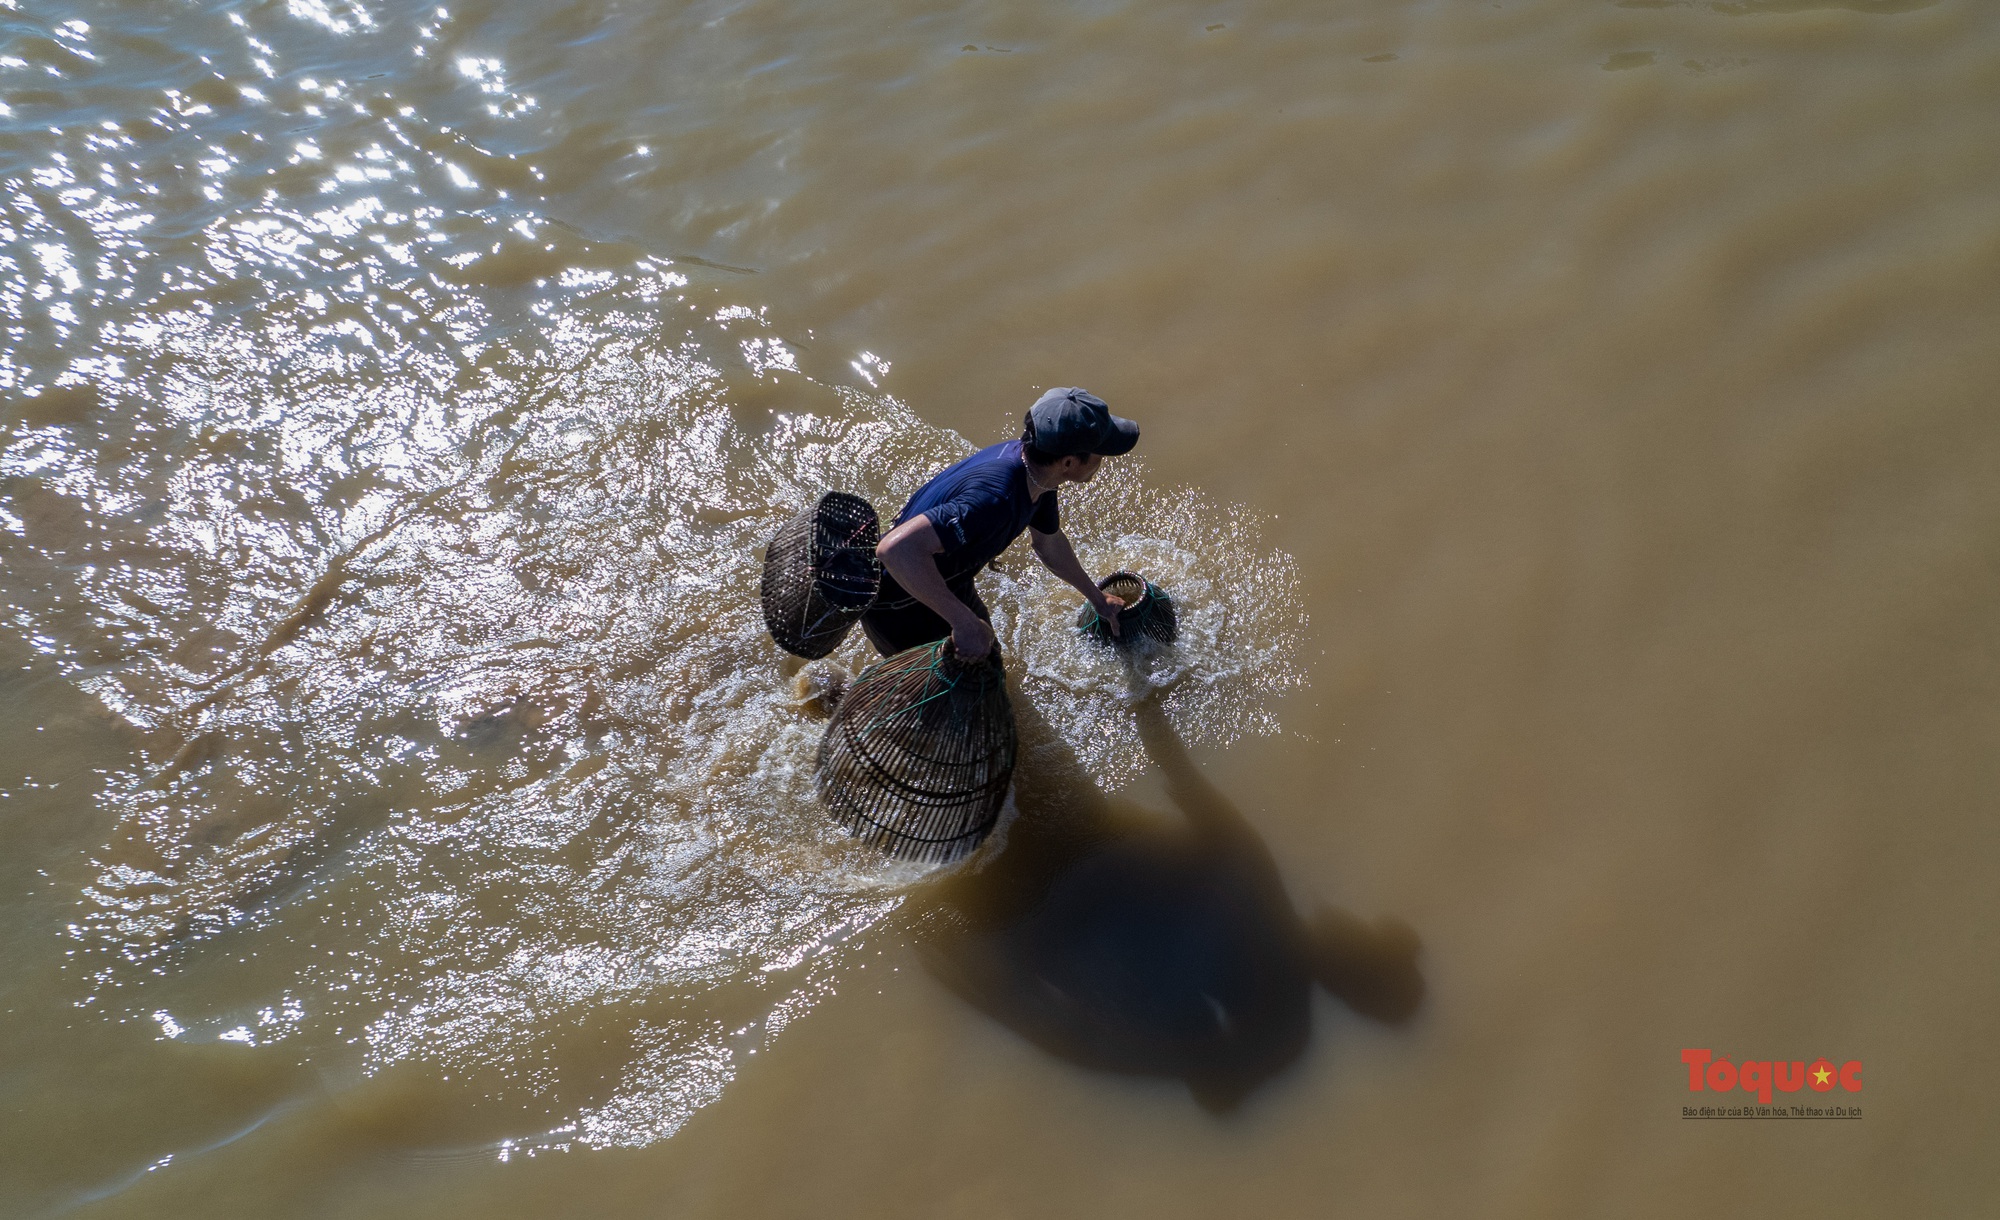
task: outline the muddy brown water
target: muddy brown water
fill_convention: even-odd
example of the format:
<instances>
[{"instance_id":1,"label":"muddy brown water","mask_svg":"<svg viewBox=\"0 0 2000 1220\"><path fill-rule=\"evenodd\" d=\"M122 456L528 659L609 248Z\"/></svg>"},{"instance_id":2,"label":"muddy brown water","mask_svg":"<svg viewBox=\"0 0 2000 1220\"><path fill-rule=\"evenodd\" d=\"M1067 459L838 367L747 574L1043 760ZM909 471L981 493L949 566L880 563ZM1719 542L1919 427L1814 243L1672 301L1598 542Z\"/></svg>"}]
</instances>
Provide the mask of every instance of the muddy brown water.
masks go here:
<instances>
[{"instance_id":1,"label":"muddy brown water","mask_svg":"<svg viewBox=\"0 0 2000 1220\"><path fill-rule=\"evenodd\" d=\"M968 5L250 2L161 6L7 3L0 63L0 684L0 1213L16 1216L1576 1216L1989 1214L2000 1201L1987 1036L1994 1007L2000 470L2000 14L1969 0ZM1181 643L1133 658L1081 646L1075 597L1016 552L983 577L1022 714L1023 754L1010 820L985 853L944 874L858 850L811 798L819 688L765 639L756 607L758 546L821 489L853 490L889 512L935 467L1015 432L1041 387L1082 384L1143 425L1140 447L1062 505L1087 567L1143 571L1174 594ZM1684 1048L1744 1062L1861 1062L1862 1089L1776 1093L1786 1119L1731 1117L1756 1095L1689 1090Z\"/></svg>"}]
</instances>

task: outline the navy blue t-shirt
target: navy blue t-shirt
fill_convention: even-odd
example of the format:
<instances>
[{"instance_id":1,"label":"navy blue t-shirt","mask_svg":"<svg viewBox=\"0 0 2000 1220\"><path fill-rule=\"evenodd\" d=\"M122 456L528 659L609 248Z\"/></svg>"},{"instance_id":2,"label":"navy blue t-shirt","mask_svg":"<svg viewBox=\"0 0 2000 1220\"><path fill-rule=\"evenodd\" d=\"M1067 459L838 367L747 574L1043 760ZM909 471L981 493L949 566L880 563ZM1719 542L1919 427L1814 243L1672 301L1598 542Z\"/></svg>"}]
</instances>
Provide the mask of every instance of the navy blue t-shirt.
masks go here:
<instances>
[{"instance_id":1,"label":"navy blue t-shirt","mask_svg":"<svg viewBox=\"0 0 2000 1220\"><path fill-rule=\"evenodd\" d=\"M999 555L1029 526L1045 534L1059 530L1057 497L1053 489L1031 500L1019 440L992 445L940 472L912 497L895 521L897 526L919 515L926 515L944 547L936 558L938 569L948 582L967 578Z\"/></svg>"}]
</instances>

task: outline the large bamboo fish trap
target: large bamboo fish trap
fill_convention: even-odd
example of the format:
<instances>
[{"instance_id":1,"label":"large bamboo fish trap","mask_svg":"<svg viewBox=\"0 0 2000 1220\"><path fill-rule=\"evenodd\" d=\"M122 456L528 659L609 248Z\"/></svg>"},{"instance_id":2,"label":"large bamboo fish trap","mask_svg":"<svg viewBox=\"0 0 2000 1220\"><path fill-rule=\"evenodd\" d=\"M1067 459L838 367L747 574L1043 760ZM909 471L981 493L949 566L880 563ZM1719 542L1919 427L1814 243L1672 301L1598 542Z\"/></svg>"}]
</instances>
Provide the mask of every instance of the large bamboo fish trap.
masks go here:
<instances>
[{"instance_id":1,"label":"large bamboo fish trap","mask_svg":"<svg viewBox=\"0 0 2000 1220\"><path fill-rule=\"evenodd\" d=\"M848 831L898 857L934 861L956 860L978 846L995 825L1006 797L1017 752L1016 729L997 649L978 662L961 662L945 640L901 652L864 670L844 694L821 742L818 764L819 796Z\"/></svg>"},{"instance_id":2,"label":"large bamboo fish trap","mask_svg":"<svg viewBox=\"0 0 2000 1220\"><path fill-rule=\"evenodd\" d=\"M785 650L809 660L829 655L873 603L880 585L880 566L874 550L879 540L879 519L866 499L840 492L826 492L814 507L785 522L767 547L762 572L761 601L765 622L774 640Z\"/></svg>"},{"instance_id":3,"label":"large bamboo fish trap","mask_svg":"<svg viewBox=\"0 0 2000 1220\"><path fill-rule=\"evenodd\" d=\"M1118 571L1100 580L1099 589L1120 599L1125 604L1118 614L1120 635L1113 637L1108 625L1091 605L1085 604L1077 619L1077 630L1097 642L1129 647L1144 639L1172 645L1177 637L1177 616L1172 599L1161 587L1132 572Z\"/></svg>"}]
</instances>

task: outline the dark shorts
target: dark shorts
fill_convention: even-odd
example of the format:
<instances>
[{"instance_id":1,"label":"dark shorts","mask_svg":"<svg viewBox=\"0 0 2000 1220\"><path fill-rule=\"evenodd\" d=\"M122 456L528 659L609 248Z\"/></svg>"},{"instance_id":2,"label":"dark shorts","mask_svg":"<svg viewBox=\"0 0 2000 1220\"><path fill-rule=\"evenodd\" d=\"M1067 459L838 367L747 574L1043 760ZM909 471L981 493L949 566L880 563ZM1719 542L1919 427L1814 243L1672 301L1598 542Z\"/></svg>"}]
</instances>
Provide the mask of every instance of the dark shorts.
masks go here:
<instances>
[{"instance_id":1,"label":"dark shorts","mask_svg":"<svg viewBox=\"0 0 2000 1220\"><path fill-rule=\"evenodd\" d=\"M950 635L950 624L942 617L907 593L885 573L878 601L861 619L861 626L870 641L884 657L942 639ZM991 622L990 611L979 595L971 579L948 583L947 588L985 621Z\"/></svg>"}]
</instances>

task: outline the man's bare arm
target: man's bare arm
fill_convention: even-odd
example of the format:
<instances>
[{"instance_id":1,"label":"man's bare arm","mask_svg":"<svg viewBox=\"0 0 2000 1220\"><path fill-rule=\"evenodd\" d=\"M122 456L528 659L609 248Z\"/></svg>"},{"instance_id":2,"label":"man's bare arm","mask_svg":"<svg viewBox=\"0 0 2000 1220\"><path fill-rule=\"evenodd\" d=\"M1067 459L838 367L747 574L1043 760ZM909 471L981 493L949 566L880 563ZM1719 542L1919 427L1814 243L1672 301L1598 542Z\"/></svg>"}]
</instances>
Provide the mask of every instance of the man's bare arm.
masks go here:
<instances>
[{"instance_id":1,"label":"man's bare arm","mask_svg":"<svg viewBox=\"0 0 2000 1220\"><path fill-rule=\"evenodd\" d=\"M1122 600L1099 589L1076 557L1071 543L1062 532L1044 533L1031 527L1029 531L1031 546L1042 563L1056 576L1074 587L1086 597L1115 636L1121 633L1117 612L1124 604Z\"/></svg>"},{"instance_id":2,"label":"man's bare arm","mask_svg":"<svg viewBox=\"0 0 2000 1220\"><path fill-rule=\"evenodd\" d=\"M953 649L967 661L985 657L995 641L991 628L949 589L934 560L944 547L928 517L921 514L896 527L880 540L875 553L900 586L951 624Z\"/></svg>"}]
</instances>

